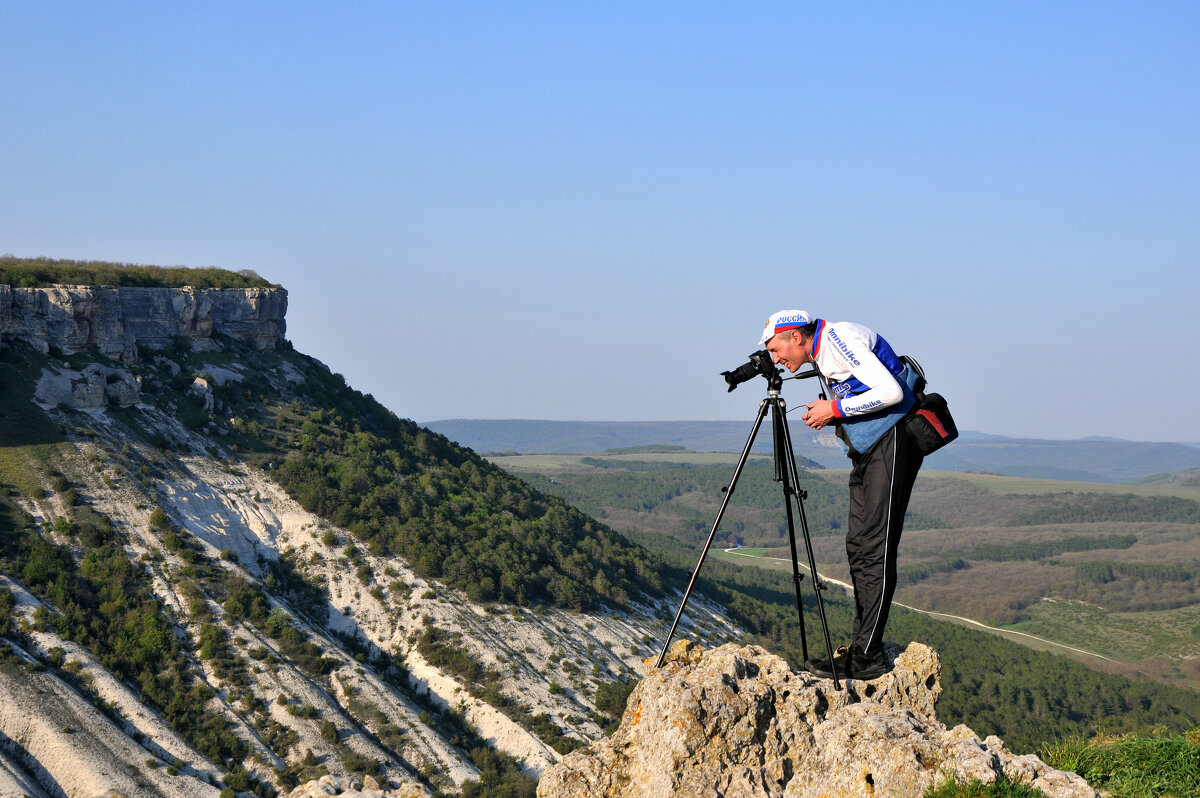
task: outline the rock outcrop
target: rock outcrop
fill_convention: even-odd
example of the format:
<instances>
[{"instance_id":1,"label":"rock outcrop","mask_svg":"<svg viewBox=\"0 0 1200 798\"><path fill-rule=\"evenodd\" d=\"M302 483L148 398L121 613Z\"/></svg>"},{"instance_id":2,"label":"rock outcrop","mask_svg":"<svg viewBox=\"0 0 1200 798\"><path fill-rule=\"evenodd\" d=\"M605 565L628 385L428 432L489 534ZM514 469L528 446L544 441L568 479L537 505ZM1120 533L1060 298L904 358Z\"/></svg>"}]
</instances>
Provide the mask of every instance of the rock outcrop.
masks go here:
<instances>
[{"instance_id":1,"label":"rock outcrop","mask_svg":"<svg viewBox=\"0 0 1200 798\"><path fill-rule=\"evenodd\" d=\"M997 737L982 740L964 725L949 730L937 720L934 709L940 693L940 659L931 648L917 643L887 652L895 667L889 674L871 681L843 681L843 690L836 690L832 681L793 671L783 659L755 646L726 645L709 651L683 641L673 646L662 668L651 669L631 694L619 728L613 735L572 753L542 776L537 793L540 798L651 798L719 796L726 798L831 798L835 796L917 796L950 777L992 783L1003 773L1009 780L1030 785L1055 798L1095 798L1099 794L1075 774L1052 769L1035 756L1014 756Z\"/></svg>"},{"instance_id":2,"label":"rock outcrop","mask_svg":"<svg viewBox=\"0 0 1200 798\"><path fill-rule=\"evenodd\" d=\"M123 369L105 367L99 364L88 364L81 372L63 368L45 369L37 385L35 399L45 407L67 406L76 409L88 410L101 409L110 405L128 407L137 404L140 400L141 381L139 377Z\"/></svg>"},{"instance_id":3,"label":"rock outcrop","mask_svg":"<svg viewBox=\"0 0 1200 798\"><path fill-rule=\"evenodd\" d=\"M325 776L297 787L288 794L287 798L326 798L326 796L340 796L340 798L426 798L430 794L418 785L409 784L390 789L382 787L371 775L363 777L361 785L356 785L351 779L344 777Z\"/></svg>"},{"instance_id":4,"label":"rock outcrop","mask_svg":"<svg viewBox=\"0 0 1200 798\"><path fill-rule=\"evenodd\" d=\"M53 349L69 354L89 349L126 362L136 361L138 345L161 350L179 335L193 339L197 348L212 347L214 333L252 344L258 350L273 350L283 338L286 328L287 291L281 288L217 289L196 288L153 288L62 285L38 288L18 288L0 284L0 346L20 340L45 353Z\"/></svg>"}]
</instances>

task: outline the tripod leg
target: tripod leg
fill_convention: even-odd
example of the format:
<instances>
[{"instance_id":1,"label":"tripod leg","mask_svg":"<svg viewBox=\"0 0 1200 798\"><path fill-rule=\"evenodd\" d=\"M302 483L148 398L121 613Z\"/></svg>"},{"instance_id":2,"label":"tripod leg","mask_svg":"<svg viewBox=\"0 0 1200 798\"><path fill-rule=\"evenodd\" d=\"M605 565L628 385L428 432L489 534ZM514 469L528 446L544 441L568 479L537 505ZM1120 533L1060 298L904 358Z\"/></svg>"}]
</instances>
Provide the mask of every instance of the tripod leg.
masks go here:
<instances>
[{"instance_id":1,"label":"tripod leg","mask_svg":"<svg viewBox=\"0 0 1200 798\"><path fill-rule=\"evenodd\" d=\"M765 399L761 402L758 414L736 467L709 534L685 592L681 603L659 656L655 668L661 667L669 646L696 580L735 487L747 460L755 439L768 410L769 399Z\"/></svg>"},{"instance_id":2,"label":"tripod leg","mask_svg":"<svg viewBox=\"0 0 1200 798\"><path fill-rule=\"evenodd\" d=\"M800 583L803 578L799 570L791 497L794 489L794 484L790 481L785 452L788 442L782 427L786 423L778 405L772 404L772 414L773 436L775 447L776 480L782 484L791 555L792 566L802 648L802 659L806 662L809 658Z\"/></svg>"},{"instance_id":3,"label":"tripod leg","mask_svg":"<svg viewBox=\"0 0 1200 798\"><path fill-rule=\"evenodd\" d=\"M833 675L835 688L840 690L841 686L834 661L834 653L822 598L823 586L817 570L801 494L793 489L797 502L797 507L806 549L810 573L812 578L818 611ZM798 474L788 426L786 420L786 407L783 399L778 398L778 412L781 420L777 428L783 440L788 473L793 486L798 483ZM792 539L793 564L796 569L796 555L794 533ZM790 497L784 497L788 504L789 526L791 517ZM797 592L800 585L797 580ZM797 595L799 602L799 591Z\"/></svg>"}]
</instances>

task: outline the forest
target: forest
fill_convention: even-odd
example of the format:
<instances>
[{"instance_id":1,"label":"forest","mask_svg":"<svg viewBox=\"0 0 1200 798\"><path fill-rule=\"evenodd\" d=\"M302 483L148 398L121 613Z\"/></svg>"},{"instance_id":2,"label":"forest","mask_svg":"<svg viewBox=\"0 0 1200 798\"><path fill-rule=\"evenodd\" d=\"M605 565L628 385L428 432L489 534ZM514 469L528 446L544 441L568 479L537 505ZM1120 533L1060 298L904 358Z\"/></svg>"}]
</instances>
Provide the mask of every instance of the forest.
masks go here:
<instances>
[{"instance_id":1,"label":"forest","mask_svg":"<svg viewBox=\"0 0 1200 798\"><path fill-rule=\"evenodd\" d=\"M405 558L420 575L436 578L461 589L476 601L503 600L525 605L539 600L579 611L610 602L621 606L645 593L661 595L662 587L654 561L644 557L619 536L558 499L543 497L480 458L450 448L445 439L385 416L365 419L360 415L350 424L338 410L316 409L300 424L299 446L276 464L272 474L304 507L353 532L374 553L393 553ZM374 432L362 427L375 423ZM287 427L275 431L290 435Z\"/></svg>"},{"instance_id":2,"label":"forest","mask_svg":"<svg viewBox=\"0 0 1200 798\"><path fill-rule=\"evenodd\" d=\"M279 288L251 270L234 272L214 267L206 268L166 267L98 261L87 261L41 258L21 258L4 254L0 259L0 284L21 288L47 287L53 285L114 286L123 287L268 288Z\"/></svg>"}]
</instances>

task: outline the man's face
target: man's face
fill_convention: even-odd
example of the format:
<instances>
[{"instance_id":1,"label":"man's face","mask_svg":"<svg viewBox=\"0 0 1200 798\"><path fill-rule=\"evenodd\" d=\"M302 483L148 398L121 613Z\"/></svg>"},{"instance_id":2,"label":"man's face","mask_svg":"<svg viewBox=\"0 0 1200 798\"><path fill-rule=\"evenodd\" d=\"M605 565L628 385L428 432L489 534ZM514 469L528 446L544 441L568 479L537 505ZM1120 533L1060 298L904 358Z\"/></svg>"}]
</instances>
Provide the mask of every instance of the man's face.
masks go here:
<instances>
[{"instance_id":1,"label":"man's face","mask_svg":"<svg viewBox=\"0 0 1200 798\"><path fill-rule=\"evenodd\" d=\"M805 363L812 361L805 337L797 330L789 330L774 336L766 345L766 349L770 353L774 363L783 367L793 374Z\"/></svg>"}]
</instances>

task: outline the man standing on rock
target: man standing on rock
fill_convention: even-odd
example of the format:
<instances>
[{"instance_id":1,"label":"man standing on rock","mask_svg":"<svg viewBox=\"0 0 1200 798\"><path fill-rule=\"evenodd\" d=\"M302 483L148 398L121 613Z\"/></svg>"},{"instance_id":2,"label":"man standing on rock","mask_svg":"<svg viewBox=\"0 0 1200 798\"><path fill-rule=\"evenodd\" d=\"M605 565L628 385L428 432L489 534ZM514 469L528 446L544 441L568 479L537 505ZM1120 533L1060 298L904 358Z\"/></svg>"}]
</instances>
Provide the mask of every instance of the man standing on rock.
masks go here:
<instances>
[{"instance_id":1,"label":"man standing on rock","mask_svg":"<svg viewBox=\"0 0 1200 798\"><path fill-rule=\"evenodd\" d=\"M923 456L900 422L915 403L914 389L920 376L897 355L883 337L861 324L814 319L804 310L782 310L770 316L760 340L776 363L794 374L803 364L813 364L833 399L808 403L802 421L815 430L832 423L838 425L838 435L847 445L852 467L849 479L850 498L846 545L855 601L855 617L850 645L839 648L832 661L811 658L804 664L813 675L832 678L834 666L839 676L868 680L882 675L890 669L882 651L883 636L896 584L896 561L903 520Z\"/></svg>"}]
</instances>

